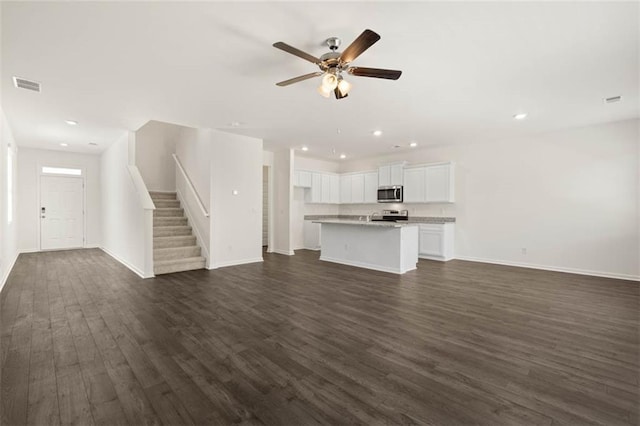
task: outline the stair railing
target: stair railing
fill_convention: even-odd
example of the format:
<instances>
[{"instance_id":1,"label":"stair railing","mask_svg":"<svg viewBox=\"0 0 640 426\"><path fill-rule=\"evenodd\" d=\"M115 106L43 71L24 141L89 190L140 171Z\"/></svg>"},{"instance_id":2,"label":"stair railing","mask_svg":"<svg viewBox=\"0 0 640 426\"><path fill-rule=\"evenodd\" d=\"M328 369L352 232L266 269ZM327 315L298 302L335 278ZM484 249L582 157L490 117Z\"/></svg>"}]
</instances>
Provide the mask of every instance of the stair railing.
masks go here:
<instances>
[{"instance_id":1,"label":"stair railing","mask_svg":"<svg viewBox=\"0 0 640 426\"><path fill-rule=\"evenodd\" d=\"M179 159L176 154L172 154L172 156L175 161L178 168L185 180L187 186L190 190L194 196L202 213L205 217L209 217L209 213L208 213L206 208L195 188L191 180L182 165Z\"/></svg>"}]
</instances>

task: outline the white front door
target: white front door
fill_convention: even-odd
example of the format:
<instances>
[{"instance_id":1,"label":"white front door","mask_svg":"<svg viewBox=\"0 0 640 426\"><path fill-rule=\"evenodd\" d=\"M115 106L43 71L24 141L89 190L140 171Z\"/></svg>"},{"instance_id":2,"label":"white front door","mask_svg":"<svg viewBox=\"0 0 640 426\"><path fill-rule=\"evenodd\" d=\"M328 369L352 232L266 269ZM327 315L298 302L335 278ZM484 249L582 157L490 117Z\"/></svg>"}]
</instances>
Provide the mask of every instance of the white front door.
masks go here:
<instances>
[{"instance_id":1,"label":"white front door","mask_svg":"<svg viewBox=\"0 0 640 426\"><path fill-rule=\"evenodd\" d=\"M41 176L40 194L41 246L41 250L76 248L83 247L84 233L83 202L83 179L79 177L65 177Z\"/></svg>"}]
</instances>

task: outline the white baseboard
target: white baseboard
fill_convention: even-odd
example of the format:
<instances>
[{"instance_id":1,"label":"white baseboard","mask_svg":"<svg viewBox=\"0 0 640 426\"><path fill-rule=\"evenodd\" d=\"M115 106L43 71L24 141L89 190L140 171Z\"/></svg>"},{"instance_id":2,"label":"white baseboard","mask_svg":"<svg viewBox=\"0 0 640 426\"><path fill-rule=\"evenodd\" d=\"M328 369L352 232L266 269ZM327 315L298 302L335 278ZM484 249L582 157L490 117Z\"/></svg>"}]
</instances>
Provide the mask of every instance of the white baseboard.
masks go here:
<instances>
[{"instance_id":1,"label":"white baseboard","mask_svg":"<svg viewBox=\"0 0 640 426\"><path fill-rule=\"evenodd\" d=\"M640 281L640 276L626 274L610 273L598 271L587 270L572 268L568 268L527 263L506 261L472 257L464 256L456 256L455 259L474 262L502 265L550 271L568 273L591 276L627 280L636 281Z\"/></svg>"},{"instance_id":2,"label":"white baseboard","mask_svg":"<svg viewBox=\"0 0 640 426\"><path fill-rule=\"evenodd\" d=\"M85 245L84 248L88 249L92 249L101 248L100 244L88 244L90 245Z\"/></svg>"},{"instance_id":3,"label":"white baseboard","mask_svg":"<svg viewBox=\"0 0 640 426\"><path fill-rule=\"evenodd\" d=\"M287 251L285 250L275 249L271 252L283 255L289 255L287 256L295 255L294 251L292 250Z\"/></svg>"},{"instance_id":4,"label":"white baseboard","mask_svg":"<svg viewBox=\"0 0 640 426\"><path fill-rule=\"evenodd\" d=\"M414 267L403 271L400 269L390 268L384 267L377 265L365 263L363 262L347 261L340 259L335 259L324 256L321 256L319 260L324 261L335 263L369 269L385 272L396 274L403 274L409 271L417 269Z\"/></svg>"},{"instance_id":5,"label":"white baseboard","mask_svg":"<svg viewBox=\"0 0 640 426\"><path fill-rule=\"evenodd\" d=\"M222 262L215 263L215 265L213 265L207 268L207 269L211 270L223 267L234 266L246 264L253 263L263 262L263 257L247 259Z\"/></svg>"},{"instance_id":6,"label":"white baseboard","mask_svg":"<svg viewBox=\"0 0 640 426\"><path fill-rule=\"evenodd\" d=\"M4 287L13 268L14 267L20 253L20 251L19 251L14 255L13 260L9 262L8 267L8 268L4 274L0 282L0 293Z\"/></svg>"},{"instance_id":7,"label":"white baseboard","mask_svg":"<svg viewBox=\"0 0 640 426\"><path fill-rule=\"evenodd\" d=\"M33 253L38 252L41 250L37 248L32 248L30 249L18 249L18 253L20 254L25 253Z\"/></svg>"},{"instance_id":8,"label":"white baseboard","mask_svg":"<svg viewBox=\"0 0 640 426\"><path fill-rule=\"evenodd\" d=\"M306 250L319 251L322 249L319 247L312 247L314 248L308 247L303 247L302 249Z\"/></svg>"},{"instance_id":9,"label":"white baseboard","mask_svg":"<svg viewBox=\"0 0 640 426\"><path fill-rule=\"evenodd\" d=\"M440 261L445 262L454 259L454 257L447 257L435 256L423 255L419 255L419 259L425 259L429 260Z\"/></svg>"},{"instance_id":10,"label":"white baseboard","mask_svg":"<svg viewBox=\"0 0 640 426\"><path fill-rule=\"evenodd\" d=\"M119 262L143 279L149 278L153 278L155 276L145 276L144 272L141 270L132 265L131 264L120 257L116 255L107 249L103 247L99 247L100 249Z\"/></svg>"}]
</instances>

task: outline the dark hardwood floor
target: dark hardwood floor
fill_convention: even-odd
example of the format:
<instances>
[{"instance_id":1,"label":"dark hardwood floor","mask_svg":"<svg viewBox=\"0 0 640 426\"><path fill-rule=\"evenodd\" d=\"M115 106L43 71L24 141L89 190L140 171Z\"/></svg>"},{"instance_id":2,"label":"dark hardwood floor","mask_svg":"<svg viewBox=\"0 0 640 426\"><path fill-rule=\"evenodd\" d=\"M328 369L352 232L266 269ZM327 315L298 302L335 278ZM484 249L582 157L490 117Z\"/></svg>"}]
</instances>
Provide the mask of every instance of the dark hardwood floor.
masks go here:
<instances>
[{"instance_id":1,"label":"dark hardwood floor","mask_svg":"<svg viewBox=\"0 0 640 426\"><path fill-rule=\"evenodd\" d=\"M321 262L316 252L300 251L294 257L266 254L264 263L167 275L143 281L98 249L21 255L1 295L2 424L108 424L270 424L293 425L330 424L385 424L492 425L507 424L638 425L639 383L639 283L459 261L445 263L421 261L418 270L399 276Z\"/></svg>"}]
</instances>

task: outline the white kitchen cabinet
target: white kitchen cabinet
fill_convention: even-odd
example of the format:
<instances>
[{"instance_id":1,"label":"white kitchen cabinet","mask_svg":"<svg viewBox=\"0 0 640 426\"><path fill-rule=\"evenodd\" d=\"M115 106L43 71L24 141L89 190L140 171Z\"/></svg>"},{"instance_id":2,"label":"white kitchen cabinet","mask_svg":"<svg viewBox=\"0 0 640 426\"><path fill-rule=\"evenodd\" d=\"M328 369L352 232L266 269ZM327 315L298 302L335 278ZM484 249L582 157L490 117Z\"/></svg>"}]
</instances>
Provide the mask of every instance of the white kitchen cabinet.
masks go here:
<instances>
[{"instance_id":1,"label":"white kitchen cabinet","mask_svg":"<svg viewBox=\"0 0 640 426\"><path fill-rule=\"evenodd\" d=\"M391 166L387 165L385 166L380 166L378 170L378 178L379 186L390 186L391 184Z\"/></svg>"},{"instance_id":2,"label":"white kitchen cabinet","mask_svg":"<svg viewBox=\"0 0 640 426\"><path fill-rule=\"evenodd\" d=\"M454 258L454 223L447 223L443 224L419 224L419 256L422 258L443 261L447 261Z\"/></svg>"},{"instance_id":3,"label":"white kitchen cabinet","mask_svg":"<svg viewBox=\"0 0 640 426\"><path fill-rule=\"evenodd\" d=\"M299 171L298 186L306 188L310 188L312 183L312 173L308 171L301 171L303 170Z\"/></svg>"},{"instance_id":4,"label":"white kitchen cabinet","mask_svg":"<svg viewBox=\"0 0 640 426\"><path fill-rule=\"evenodd\" d=\"M323 174L325 173L321 174L322 184L322 190L321 203L330 203L331 199L331 176L328 174Z\"/></svg>"},{"instance_id":5,"label":"white kitchen cabinet","mask_svg":"<svg viewBox=\"0 0 640 426\"><path fill-rule=\"evenodd\" d=\"M403 185L403 174L404 164L395 164L390 166L390 171L391 185Z\"/></svg>"},{"instance_id":6,"label":"white kitchen cabinet","mask_svg":"<svg viewBox=\"0 0 640 426\"><path fill-rule=\"evenodd\" d=\"M378 180L379 186L390 186L403 185L403 176L404 162L395 164L380 166L378 170Z\"/></svg>"},{"instance_id":7,"label":"white kitchen cabinet","mask_svg":"<svg viewBox=\"0 0 640 426\"><path fill-rule=\"evenodd\" d=\"M294 173L293 187L297 187L310 188L312 183L312 173L308 171L296 170Z\"/></svg>"},{"instance_id":8,"label":"white kitchen cabinet","mask_svg":"<svg viewBox=\"0 0 640 426\"><path fill-rule=\"evenodd\" d=\"M426 182L425 202L454 202L454 168L453 163L441 163L443 164L428 165L426 168Z\"/></svg>"},{"instance_id":9,"label":"white kitchen cabinet","mask_svg":"<svg viewBox=\"0 0 640 426\"><path fill-rule=\"evenodd\" d=\"M351 193L352 179L352 175L340 175L340 204L347 204L351 203Z\"/></svg>"},{"instance_id":10,"label":"white kitchen cabinet","mask_svg":"<svg viewBox=\"0 0 640 426\"><path fill-rule=\"evenodd\" d=\"M364 203L364 174L353 174L351 182L351 203Z\"/></svg>"},{"instance_id":11,"label":"white kitchen cabinet","mask_svg":"<svg viewBox=\"0 0 640 426\"><path fill-rule=\"evenodd\" d=\"M305 194L305 201L311 203L322 203L322 173L311 173L311 186L309 190Z\"/></svg>"},{"instance_id":12,"label":"white kitchen cabinet","mask_svg":"<svg viewBox=\"0 0 640 426\"><path fill-rule=\"evenodd\" d=\"M332 174L330 177L330 183L331 187L330 194L330 203L333 204L339 204L340 202L340 176L336 174Z\"/></svg>"},{"instance_id":13,"label":"white kitchen cabinet","mask_svg":"<svg viewBox=\"0 0 640 426\"><path fill-rule=\"evenodd\" d=\"M305 220L303 227L303 243L305 249L314 250L319 250L321 247L321 225L310 220Z\"/></svg>"},{"instance_id":14,"label":"white kitchen cabinet","mask_svg":"<svg viewBox=\"0 0 640 426\"><path fill-rule=\"evenodd\" d=\"M420 167L416 168L404 169L404 178L403 199L405 203L422 203L426 201L426 167Z\"/></svg>"},{"instance_id":15,"label":"white kitchen cabinet","mask_svg":"<svg viewBox=\"0 0 640 426\"><path fill-rule=\"evenodd\" d=\"M378 173L374 172L368 172L364 174L364 203L377 203L378 178Z\"/></svg>"}]
</instances>

